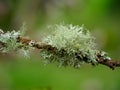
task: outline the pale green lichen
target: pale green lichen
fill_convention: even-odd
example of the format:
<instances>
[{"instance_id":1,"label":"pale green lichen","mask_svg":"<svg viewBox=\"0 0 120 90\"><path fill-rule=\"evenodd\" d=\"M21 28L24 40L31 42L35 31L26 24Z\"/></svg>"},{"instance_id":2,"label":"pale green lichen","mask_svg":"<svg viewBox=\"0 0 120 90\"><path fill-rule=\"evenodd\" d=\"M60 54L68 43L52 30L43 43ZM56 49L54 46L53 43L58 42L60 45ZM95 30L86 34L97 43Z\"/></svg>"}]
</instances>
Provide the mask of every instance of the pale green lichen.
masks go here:
<instances>
[{"instance_id":1,"label":"pale green lichen","mask_svg":"<svg viewBox=\"0 0 120 90\"><path fill-rule=\"evenodd\" d=\"M38 49L40 49L40 54L48 63L51 62L58 62L59 66L72 66L76 68L80 67L80 65L86 63L90 63L93 65L97 65L98 63L97 61L99 57L103 59L104 60L111 60L104 51L99 51L96 47L96 45L94 41L94 38L90 33L82 24L82 26L76 25L78 26L73 26L72 24L68 25L70 24L64 25L66 24L57 24L49 26L48 28L49 32L51 29L53 32L42 40L40 44L39 44L35 41L32 41L32 40L28 43L23 43L18 41L18 37L25 37L23 36L25 29L24 23L23 25L18 32L13 30L14 31L4 33L4 31L0 29L0 43L2 46L1 48L0 46L0 51L5 52L17 51L18 52L24 56L28 58L29 56L30 51L30 47L34 47ZM41 48L38 48L39 45Z\"/></svg>"},{"instance_id":2,"label":"pale green lichen","mask_svg":"<svg viewBox=\"0 0 120 90\"><path fill-rule=\"evenodd\" d=\"M23 45L20 41L19 43L17 39L19 36L23 36L24 34L25 29L25 25L23 23L23 26L19 29L21 30L17 31L14 30L10 32L11 31L8 31L4 33L4 31L0 29L0 41L3 45L0 49L1 52L6 53L10 53L12 51L17 51L22 53L20 54L25 54L23 55L28 57L28 52L29 48L28 47L30 46Z\"/></svg>"},{"instance_id":3,"label":"pale green lichen","mask_svg":"<svg viewBox=\"0 0 120 90\"><path fill-rule=\"evenodd\" d=\"M9 32L9 31L6 33L0 34L0 41L5 44L5 46L1 48L2 52L8 52L12 50L16 50L20 44L21 43L17 43L17 38L20 34L19 30L18 32L17 32L13 30L14 31Z\"/></svg>"},{"instance_id":4,"label":"pale green lichen","mask_svg":"<svg viewBox=\"0 0 120 90\"><path fill-rule=\"evenodd\" d=\"M98 57L96 55L98 51L96 48L96 44L94 42L94 37L92 36L91 35L89 31L82 26L76 25L78 26L73 26L72 24L68 25L60 24L56 24L48 27L49 30L53 30L54 32L50 35L46 37L43 41L43 42L48 44L52 46L57 48L58 51L54 53L53 52L48 50L44 51L44 50L41 52L42 56L46 59L50 58L53 63L53 61L57 61L59 62L59 66L64 65L68 65L76 67L79 67L82 63L86 62L94 64L94 65L97 64L96 58Z\"/></svg>"},{"instance_id":5,"label":"pale green lichen","mask_svg":"<svg viewBox=\"0 0 120 90\"><path fill-rule=\"evenodd\" d=\"M26 23L24 22L18 31L19 31L21 36L24 36L26 31L27 31L26 27Z\"/></svg>"}]
</instances>

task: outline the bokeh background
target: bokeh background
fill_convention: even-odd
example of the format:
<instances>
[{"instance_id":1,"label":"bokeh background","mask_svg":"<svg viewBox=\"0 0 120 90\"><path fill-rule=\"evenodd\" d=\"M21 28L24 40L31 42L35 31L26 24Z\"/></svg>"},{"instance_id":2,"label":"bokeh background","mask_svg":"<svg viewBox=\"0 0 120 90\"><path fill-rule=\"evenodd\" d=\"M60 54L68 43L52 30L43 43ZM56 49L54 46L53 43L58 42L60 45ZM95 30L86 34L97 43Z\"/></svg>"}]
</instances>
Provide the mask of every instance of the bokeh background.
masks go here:
<instances>
[{"instance_id":1,"label":"bokeh background","mask_svg":"<svg viewBox=\"0 0 120 90\"><path fill-rule=\"evenodd\" d=\"M107 52L110 56L116 60L120 60L120 0L0 0L0 28L6 31L14 30L19 30L23 22L26 22L27 26L27 30L26 35L29 35L32 39L39 40L46 34L49 33L45 29L46 25L52 24L64 22L64 23L76 25L80 25L84 24L86 28L88 28L91 32L96 38L96 42L98 43L98 48ZM33 52L30 59L26 59L23 57L17 57L13 55L9 54L0 54L0 90L120 90L120 67L113 71L106 67L99 64L97 67L93 67L90 65L84 65L79 69L75 69L71 67L66 67L58 68L56 63L47 65L44 65L43 61L38 53L39 52Z\"/></svg>"}]
</instances>

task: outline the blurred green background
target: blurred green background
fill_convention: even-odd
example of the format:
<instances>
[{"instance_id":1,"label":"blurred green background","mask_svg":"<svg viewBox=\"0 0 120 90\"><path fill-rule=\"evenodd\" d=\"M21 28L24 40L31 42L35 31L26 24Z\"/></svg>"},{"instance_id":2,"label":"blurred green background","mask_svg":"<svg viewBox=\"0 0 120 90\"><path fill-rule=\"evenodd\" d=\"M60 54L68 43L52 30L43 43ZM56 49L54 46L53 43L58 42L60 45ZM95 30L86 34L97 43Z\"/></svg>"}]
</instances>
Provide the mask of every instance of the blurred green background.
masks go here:
<instances>
[{"instance_id":1,"label":"blurred green background","mask_svg":"<svg viewBox=\"0 0 120 90\"><path fill-rule=\"evenodd\" d=\"M117 60L120 60L120 24L120 0L0 0L0 28L6 31L16 29L14 30L19 30L23 22L27 23L27 29L26 35L28 35L33 39L37 40L41 40L42 37L44 37L44 34L48 33L45 29L46 26L50 24L61 23L59 22L69 23L75 25L80 25L84 24L86 28L88 28L91 32L96 38L96 42L98 43L98 48L99 48L109 53L110 54L108 55ZM0 90L120 90L120 70L118 67L117 69L113 71L106 67L101 65L96 66L98 67L93 67L90 65L84 65L79 69L75 69L70 67L66 67L58 68L56 63L54 64L44 65L43 61L40 57L38 53L34 52L33 52L30 59L26 59L22 57L15 57L14 55L8 54L0 54Z\"/></svg>"}]
</instances>

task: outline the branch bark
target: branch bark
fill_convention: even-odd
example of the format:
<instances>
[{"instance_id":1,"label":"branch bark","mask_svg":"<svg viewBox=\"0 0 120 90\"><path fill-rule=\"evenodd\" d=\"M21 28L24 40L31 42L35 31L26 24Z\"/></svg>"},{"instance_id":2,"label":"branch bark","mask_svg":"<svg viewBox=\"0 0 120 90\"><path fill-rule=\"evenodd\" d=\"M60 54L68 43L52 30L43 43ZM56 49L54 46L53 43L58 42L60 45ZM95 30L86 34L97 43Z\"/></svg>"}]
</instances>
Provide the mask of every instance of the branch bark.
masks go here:
<instances>
[{"instance_id":1,"label":"branch bark","mask_svg":"<svg viewBox=\"0 0 120 90\"><path fill-rule=\"evenodd\" d=\"M21 37L16 38L19 40L17 41L27 45L31 45L31 47L33 47L37 49L43 49L50 50L54 52L58 49L54 47L53 47L50 45L45 44L40 42L35 41ZM120 61L111 60L107 60L103 59L100 55L97 55L98 59L97 60L98 64L101 64L106 66L112 69L113 71L116 67L120 67ZM32 42L34 43L31 43Z\"/></svg>"},{"instance_id":2,"label":"branch bark","mask_svg":"<svg viewBox=\"0 0 120 90\"><path fill-rule=\"evenodd\" d=\"M120 61L112 60L108 60L100 59L100 57L97 61L98 63L103 65L107 66L113 70L116 68L114 67L120 67Z\"/></svg>"}]
</instances>

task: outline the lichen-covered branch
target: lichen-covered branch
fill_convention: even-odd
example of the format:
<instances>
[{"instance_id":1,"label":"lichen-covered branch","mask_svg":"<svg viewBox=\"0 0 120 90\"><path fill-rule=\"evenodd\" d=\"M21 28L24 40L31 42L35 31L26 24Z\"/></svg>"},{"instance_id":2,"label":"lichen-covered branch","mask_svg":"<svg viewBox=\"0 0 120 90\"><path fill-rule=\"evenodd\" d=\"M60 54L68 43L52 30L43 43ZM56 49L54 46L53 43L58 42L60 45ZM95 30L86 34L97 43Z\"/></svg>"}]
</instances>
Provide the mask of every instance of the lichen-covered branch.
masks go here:
<instances>
[{"instance_id":1,"label":"lichen-covered branch","mask_svg":"<svg viewBox=\"0 0 120 90\"><path fill-rule=\"evenodd\" d=\"M79 68L82 64L87 63L89 63L95 66L99 64L101 64L109 67L114 70L116 66L117 67L120 67L120 61L116 61L112 60L111 59L104 51L99 51L101 50L96 49L96 45L94 42L94 38L89 32L89 31L80 26L67 25L63 25L59 24L61 25L54 25L49 27L49 30L54 30L54 33L51 34L46 37L41 41L40 42L36 41L26 38L23 35L22 36L20 31L16 32L17 31L8 32L4 33L3 31L0 31L0 49L3 53L13 51L19 51L19 50L24 52L25 56L27 56L27 53L31 47L34 48L39 49L40 51L40 55L48 62L58 62L58 65L61 66L71 66L75 68Z\"/></svg>"},{"instance_id":2,"label":"lichen-covered branch","mask_svg":"<svg viewBox=\"0 0 120 90\"><path fill-rule=\"evenodd\" d=\"M39 42L38 42L28 39L22 37L18 37L18 41L24 44L29 45L30 45L31 42L33 42L31 46L37 49L48 50L54 53L58 51L57 48L50 46L52 45L43 44ZM98 64L100 64L110 67L113 71L115 68L116 67L120 67L120 61L110 60L108 59L110 58L106 59L108 58L103 58L103 57L99 52L97 55L98 58L97 59ZM77 53L76 56L77 57L79 58L79 56ZM65 51L64 50L64 52L65 52ZM86 56L86 58L87 58L87 57Z\"/></svg>"}]
</instances>

